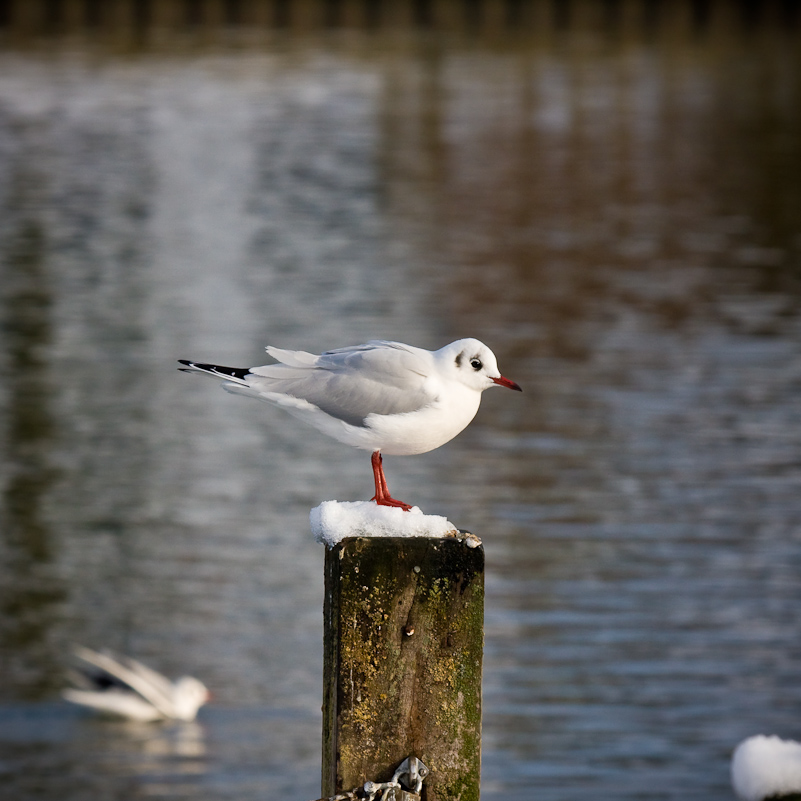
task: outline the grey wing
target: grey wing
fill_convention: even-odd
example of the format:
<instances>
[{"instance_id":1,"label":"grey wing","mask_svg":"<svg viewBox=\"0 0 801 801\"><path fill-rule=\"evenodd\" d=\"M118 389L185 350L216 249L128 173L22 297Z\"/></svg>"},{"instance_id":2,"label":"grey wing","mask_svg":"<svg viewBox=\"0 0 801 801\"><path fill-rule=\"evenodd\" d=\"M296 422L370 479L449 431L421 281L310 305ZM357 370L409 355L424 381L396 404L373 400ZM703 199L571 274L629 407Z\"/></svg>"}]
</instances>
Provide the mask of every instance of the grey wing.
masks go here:
<instances>
[{"instance_id":1,"label":"grey wing","mask_svg":"<svg viewBox=\"0 0 801 801\"><path fill-rule=\"evenodd\" d=\"M134 660L130 660L131 666L127 666L108 654L92 651L91 649L79 647L75 649L76 655L85 662L103 670L133 691L139 694L161 712L169 716L171 714L172 702L169 692L164 693L164 683L169 686L169 682L158 674L161 682L152 683L149 676L139 670L142 666Z\"/></svg>"},{"instance_id":2,"label":"grey wing","mask_svg":"<svg viewBox=\"0 0 801 801\"><path fill-rule=\"evenodd\" d=\"M427 406L435 399L424 387L431 365L426 352L396 343L376 341L363 345L329 351L322 354L309 366L279 364L251 369L251 373L264 378L263 382L249 381L250 386L303 399L335 418L356 426L364 426L369 414L387 415L411 412ZM271 348L271 355L278 355Z\"/></svg>"}]
</instances>

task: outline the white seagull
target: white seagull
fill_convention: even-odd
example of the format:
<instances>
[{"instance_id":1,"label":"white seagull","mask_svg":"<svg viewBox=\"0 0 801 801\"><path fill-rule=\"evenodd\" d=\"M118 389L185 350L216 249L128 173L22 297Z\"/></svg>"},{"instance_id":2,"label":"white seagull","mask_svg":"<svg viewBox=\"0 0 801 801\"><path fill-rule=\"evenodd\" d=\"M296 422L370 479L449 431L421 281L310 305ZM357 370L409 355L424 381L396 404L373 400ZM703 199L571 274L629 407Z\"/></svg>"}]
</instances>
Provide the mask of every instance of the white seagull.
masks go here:
<instances>
[{"instance_id":1,"label":"white seagull","mask_svg":"<svg viewBox=\"0 0 801 801\"><path fill-rule=\"evenodd\" d=\"M185 372L199 372L224 379L223 389L267 401L279 406L340 442L372 452L376 504L409 510L413 507L391 497L383 471L381 454L410 455L431 451L451 440L471 422L479 407L482 391L496 385L522 391L519 385L501 375L493 352L477 339L461 339L433 352L397 342L379 341L327 351L319 355L267 346L267 353L278 363L250 368L236 368L179 360Z\"/></svg>"},{"instance_id":2,"label":"white seagull","mask_svg":"<svg viewBox=\"0 0 801 801\"><path fill-rule=\"evenodd\" d=\"M174 682L169 681L166 677L131 658L117 659L106 653L101 653L85 648L76 648L75 653L87 665L69 675L80 689L69 688L62 691L62 696L68 701L138 721L152 721L166 719L194 721L199 708L211 697L208 690L197 678L183 677Z\"/></svg>"}]
</instances>

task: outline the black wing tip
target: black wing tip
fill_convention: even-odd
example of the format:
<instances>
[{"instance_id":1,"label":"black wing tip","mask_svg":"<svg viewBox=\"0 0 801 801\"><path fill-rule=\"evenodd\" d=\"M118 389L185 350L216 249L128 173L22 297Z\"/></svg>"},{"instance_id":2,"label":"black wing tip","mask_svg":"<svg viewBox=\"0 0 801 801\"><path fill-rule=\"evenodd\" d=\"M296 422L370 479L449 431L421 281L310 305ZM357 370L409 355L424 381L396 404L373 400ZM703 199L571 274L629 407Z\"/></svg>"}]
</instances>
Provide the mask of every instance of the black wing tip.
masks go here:
<instances>
[{"instance_id":1,"label":"black wing tip","mask_svg":"<svg viewBox=\"0 0 801 801\"><path fill-rule=\"evenodd\" d=\"M236 368L203 363L198 363L187 360L179 359L179 363L186 366L178 370L185 372L193 372L200 371L224 378L232 378L244 380L246 376L250 374L250 368Z\"/></svg>"}]
</instances>

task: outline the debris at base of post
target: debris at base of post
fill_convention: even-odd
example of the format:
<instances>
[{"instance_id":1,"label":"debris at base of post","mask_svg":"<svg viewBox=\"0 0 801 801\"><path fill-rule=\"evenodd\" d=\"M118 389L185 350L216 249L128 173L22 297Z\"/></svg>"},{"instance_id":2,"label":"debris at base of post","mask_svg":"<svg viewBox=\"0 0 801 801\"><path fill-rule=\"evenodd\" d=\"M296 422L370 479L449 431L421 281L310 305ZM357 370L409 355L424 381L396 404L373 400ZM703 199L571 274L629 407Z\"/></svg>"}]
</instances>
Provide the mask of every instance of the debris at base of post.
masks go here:
<instances>
[{"instance_id":1,"label":"debris at base of post","mask_svg":"<svg viewBox=\"0 0 801 801\"><path fill-rule=\"evenodd\" d=\"M423 762L414 756L410 756L401 763L390 781L381 783L366 781L362 787L324 799L318 799L318 801L420 801L420 794L424 780L430 771Z\"/></svg>"},{"instance_id":2,"label":"debris at base of post","mask_svg":"<svg viewBox=\"0 0 801 801\"><path fill-rule=\"evenodd\" d=\"M446 533L443 538L452 538L465 544L469 548L475 548L482 545L482 540L470 532L463 530L457 530L455 531Z\"/></svg>"}]
</instances>

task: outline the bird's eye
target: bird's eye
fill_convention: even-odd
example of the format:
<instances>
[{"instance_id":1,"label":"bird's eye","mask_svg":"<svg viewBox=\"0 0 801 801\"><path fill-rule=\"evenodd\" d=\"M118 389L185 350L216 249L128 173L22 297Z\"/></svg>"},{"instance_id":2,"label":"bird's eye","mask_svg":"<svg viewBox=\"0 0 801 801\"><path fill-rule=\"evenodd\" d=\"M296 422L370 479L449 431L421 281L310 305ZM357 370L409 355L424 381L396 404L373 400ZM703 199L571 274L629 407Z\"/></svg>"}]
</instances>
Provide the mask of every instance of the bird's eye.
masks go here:
<instances>
[{"instance_id":1,"label":"bird's eye","mask_svg":"<svg viewBox=\"0 0 801 801\"><path fill-rule=\"evenodd\" d=\"M482 363L479 358L475 358L471 359L470 363L474 370L478 371L483 367Z\"/></svg>"}]
</instances>

